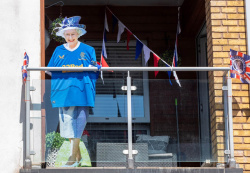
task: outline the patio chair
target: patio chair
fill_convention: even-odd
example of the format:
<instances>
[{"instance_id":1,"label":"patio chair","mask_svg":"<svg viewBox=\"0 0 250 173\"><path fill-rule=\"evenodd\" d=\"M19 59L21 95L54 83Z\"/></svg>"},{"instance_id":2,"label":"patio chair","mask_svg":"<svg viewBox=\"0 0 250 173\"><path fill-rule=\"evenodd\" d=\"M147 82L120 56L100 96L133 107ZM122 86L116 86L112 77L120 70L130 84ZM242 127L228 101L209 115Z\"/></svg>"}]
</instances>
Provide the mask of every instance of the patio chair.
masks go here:
<instances>
[{"instance_id":1,"label":"patio chair","mask_svg":"<svg viewBox=\"0 0 250 173\"><path fill-rule=\"evenodd\" d=\"M136 143L133 144L133 150L137 150L138 154L133 155L134 159L134 163L135 167L177 167L177 159L176 152L174 143L168 145L169 141L168 142L169 137L159 137L161 138L155 137L141 136L141 138L138 136ZM96 157L97 167L127 167L127 159L128 155L123 154L123 150L129 149L127 143L103 143L97 142L97 155Z\"/></svg>"}]
</instances>

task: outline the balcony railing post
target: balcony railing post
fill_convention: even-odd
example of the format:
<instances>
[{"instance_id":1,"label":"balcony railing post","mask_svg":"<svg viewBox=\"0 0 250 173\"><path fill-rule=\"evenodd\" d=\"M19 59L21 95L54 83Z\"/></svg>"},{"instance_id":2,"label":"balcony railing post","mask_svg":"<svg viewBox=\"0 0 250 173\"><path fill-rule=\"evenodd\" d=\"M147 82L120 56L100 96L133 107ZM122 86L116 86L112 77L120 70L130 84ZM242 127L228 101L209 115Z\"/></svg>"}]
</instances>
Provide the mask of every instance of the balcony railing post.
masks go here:
<instances>
[{"instance_id":1,"label":"balcony railing post","mask_svg":"<svg viewBox=\"0 0 250 173\"><path fill-rule=\"evenodd\" d=\"M25 94L26 110L26 128L25 147L26 145L25 150L26 148L25 157L25 163L24 168L27 169L31 169L32 165L30 155L30 72L31 71L27 70L27 78L25 86Z\"/></svg>"},{"instance_id":2,"label":"balcony railing post","mask_svg":"<svg viewBox=\"0 0 250 173\"><path fill-rule=\"evenodd\" d=\"M236 168L236 162L234 156L234 149L233 132L233 127L232 110L232 83L230 71L228 71L227 86L228 84L228 117L229 125L228 123L229 134L229 138L230 154L229 163L228 163L230 168Z\"/></svg>"},{"instance_id":3,"label":"balcony railing post","mask_svg":"<svg viewBox=\"0 0 250 173\"><path fill-rule=\"evenodd\" d=\"M128 118L128 168L134 169L132 168L134 168L134 164L132 152L133 152L132 149L132 119L131 102L131 79L129 71L128 70L127 83L127 110L128 116L127 114Z\"/></svg>"},{"instance_id":4,"label":"balcony railing post","mask_svg":"<svg viewBox=\"0 0 250 173\"><path fill-rule=\"evenodd\" d=\"M225 129L225 160L228 164L228 157L230 153L229 152L230 148L229 150L229 140L228 133L229 135L228 124L228 94L227 79L226 75L224 75L223 78L223 86L222 91L223 89L223 95L224 109L224 113Z\"/></svg>"}]
</instances>

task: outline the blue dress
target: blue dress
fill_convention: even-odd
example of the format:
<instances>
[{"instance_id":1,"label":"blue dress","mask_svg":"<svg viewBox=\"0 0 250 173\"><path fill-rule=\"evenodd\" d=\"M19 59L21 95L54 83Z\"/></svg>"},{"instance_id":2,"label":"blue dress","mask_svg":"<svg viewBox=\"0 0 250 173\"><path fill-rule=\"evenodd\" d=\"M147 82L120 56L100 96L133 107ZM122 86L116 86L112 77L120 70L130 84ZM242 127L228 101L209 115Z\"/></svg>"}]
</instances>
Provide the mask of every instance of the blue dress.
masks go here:
<instances>
[{"instance_id":1,"label":"blue dress","mask_svg":"<svg viewBox=\"0 0 250 173\"><path fill-rule=\"evenodd\" d=\"M60 131L62 137L69 138L81 138L82 133L85 127L87 121L86 121L89 111L88 107L94 107L95 101L95 89L96 81L99 75L99 72L89 72L85 71L81 72L57 71L53 71L51 78L51 98L52 107L59 107ZM73 49L69 49L66 44L57 47L54 52L48 65L48 67L88 67L96 64L96 57L94 48L83 43L78 42L77 46Z\"/></svg>"},{"instance_id":2,"label":"blue dress","mask_svg":"<svg viewBox=\"0 0 250 173\"><path fill-rule=\"evenodd\" d=\"M99 72L78 72L58 71L56 72L52 72L51 85L51 99L52 107L58 107L81 106L89 106L94 107L95 99L95 87L96 81L99 75ZM67 48L65 44L57 47L54 52L48 65L48 67L89 67L89 65L96 65L96 57L94 48L78 41L78 45L76 49L72 51Z\"/></svg>"}]
</instances>

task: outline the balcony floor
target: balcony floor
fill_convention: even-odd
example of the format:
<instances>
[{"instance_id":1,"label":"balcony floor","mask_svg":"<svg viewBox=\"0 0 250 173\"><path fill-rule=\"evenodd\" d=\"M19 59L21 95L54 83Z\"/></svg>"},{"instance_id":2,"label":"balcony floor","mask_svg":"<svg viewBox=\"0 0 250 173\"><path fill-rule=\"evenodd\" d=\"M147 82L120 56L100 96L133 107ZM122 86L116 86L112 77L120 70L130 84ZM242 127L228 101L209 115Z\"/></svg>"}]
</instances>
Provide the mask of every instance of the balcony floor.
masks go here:
<instances>
[{"instance_id":1,"label":"balcony floor","mask_svg":"<svg viewBox=\"0 0 250 173\"><path fill-rule=\"evenodd\" d=\"M22 169L21 168L20 173L74 173L123 173L243 173L243 169L239 168L234 169L226 168L194 168L190 167L168 168L163 167L153 168L146 167L142 168L130 169L118 167L116 168L111 168L95 167L91 167L87 168L85 167L83 168L58 168L40 169L36 169L26 170Z\"/></svg>"}]
</instances>

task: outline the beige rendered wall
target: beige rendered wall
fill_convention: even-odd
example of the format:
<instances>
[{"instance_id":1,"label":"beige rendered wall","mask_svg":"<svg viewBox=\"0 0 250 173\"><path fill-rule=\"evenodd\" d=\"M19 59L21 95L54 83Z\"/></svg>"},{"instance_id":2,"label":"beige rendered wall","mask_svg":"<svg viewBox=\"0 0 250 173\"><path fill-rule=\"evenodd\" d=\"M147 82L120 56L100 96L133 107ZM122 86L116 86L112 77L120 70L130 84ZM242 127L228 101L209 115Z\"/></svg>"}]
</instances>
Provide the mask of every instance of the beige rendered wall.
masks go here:
<instances>
[{"instance_id":1,"label":"beige rendered wall","mask_svg":"<svg viewBox=\"0 0 250 173\"><path fill-rule=\"evenodd\" d=\"M208 62L209 66L218 67L228 67L230 64L230 48L243 53L246 53L246 34L245 13L244 0L206 0L206 12L208 47L207 46L208 58ZM233 120L235 157L236 161L244 171L244 173L250 173L250 120L249 97L249 84L242 84L240 80L236 79L232 79L233 97ZM217 158L219 162L224 162L224 126L219 125L224 123L223 107L222 105L223 101L221 89L222 85L222 72L211 72L209 75L209 81L212 81L209 86L210 94L210 100L211 120L212 134L213 154L214 158Z\"/></svg>"},{"instance_id":2,"label":"beige rendered wall","mask_svg":"<svg viewBox=\"0 0 250 173\"><path fill-rule=\"evenodd\" d=\"M19 172L19 170L23 165L23 141L25 136L23 135L25 117L24 96L22 81L21 67L23 62L24 49L27 51L30 58L30 66L40 66L40 15L40 0L5 0L1 1L0 10L0 39L1 37L0 46L0 51L1 55L0 58L1 70L0 77L1 81L0 88L0 97L1 95L0 104L1 111L0 120L0 132L1 136L0 147L0 167L1 173L12 173ZM33 78L40 79L40 73L38 72L33 73ZM34 102L41 100L39 98L33 98ZM33 115L40 115L38 110L38 112L31 114ZM38 87L36 91L41 91Z\"/></svg>"}]
</instances>

